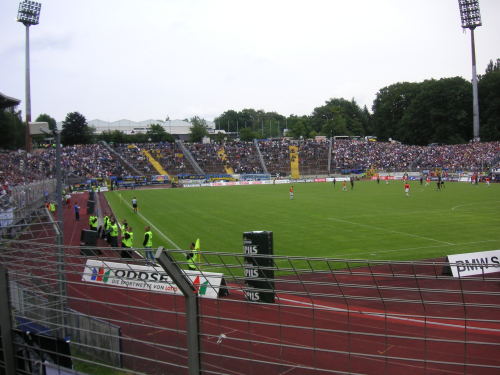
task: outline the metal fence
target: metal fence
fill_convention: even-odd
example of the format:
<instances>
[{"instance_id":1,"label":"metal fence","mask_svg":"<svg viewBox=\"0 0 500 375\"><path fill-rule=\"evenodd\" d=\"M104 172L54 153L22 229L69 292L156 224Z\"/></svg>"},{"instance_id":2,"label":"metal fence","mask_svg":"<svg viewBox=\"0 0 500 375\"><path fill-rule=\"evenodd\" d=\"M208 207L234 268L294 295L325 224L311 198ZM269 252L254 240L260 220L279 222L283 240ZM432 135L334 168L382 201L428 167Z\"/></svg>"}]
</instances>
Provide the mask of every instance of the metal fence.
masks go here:
<instances>
[{"instance_id":1,"label":"metal fence","mask_svg":"<svg viewBox=\"0 0 500 375\"><path fill-rule=\"evenodd\" d=\"M248 272L248 256L243 253L203 252L195 271L185 271L191 263L185 259L190 250L158 250L156 267L145 263L140 248L129 258L122 258L122 249L64 247L64 267L60 267L57 249L51 242L20 238L0 243L0 268L7 271L9 282L0 280L2 353L0 357L0 374L7 373L23 359L32 365L15 370L21 374L38 372L45 360L63 373L65 365L83 373L96 374L112 369L118 374L287 374L498 374L500 370L500 279L497 274L452 278L447 262L396 262L259 255L270 263L256 267L266 275ZM267 302L252 302L252 293L273 294ZM182 285L174 280L179 275L189 290L183 294ZM250 285L249 276L264 283Z\"/></svg>"}]
</instances>

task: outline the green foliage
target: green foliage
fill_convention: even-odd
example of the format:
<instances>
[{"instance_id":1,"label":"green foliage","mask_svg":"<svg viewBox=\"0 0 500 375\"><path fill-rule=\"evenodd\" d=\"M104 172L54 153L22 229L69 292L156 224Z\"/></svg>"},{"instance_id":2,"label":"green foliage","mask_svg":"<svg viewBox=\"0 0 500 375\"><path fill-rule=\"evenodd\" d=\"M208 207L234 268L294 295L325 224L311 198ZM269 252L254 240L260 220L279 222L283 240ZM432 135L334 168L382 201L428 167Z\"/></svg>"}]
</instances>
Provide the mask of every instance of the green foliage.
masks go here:
<instances>
[{"instance_id":1,"label":"green foliage","mask_svg":"<svg viewBox=\"0 0 500 375\"><path fill-rule=\"evenodd\" d=\"M497 59L495 63L493 60L490 60L490 61L487 66L485 71L485 75L497 71L500 71L500 59ZM484 75L478 75L479 80L481 80L484 76Z\"/></svg>"},{"instance_id":2,"label":"green foliage","mask_svg":"<svg viewBox=\"0 0 500 375\"><path fill-rule=\"evenodd\" d=\"M395 84L382 88L377 94L373 106L373 115L372 119L373 129L379 140L387 140L390 138L395 138L400 127L400 123L411 103L419 91L419 84L404 82Z\"/></svg>"},{"instance_id":3,"label":"green foliage","mask_svg":"<svg viewBox=\"0 0 500 375\"><path fill-rule=\"evenodd\" d=\"M482 141L496 141L500 140L500 61L497 60L496 68L484 75L478 83L479 97L480 127L480 137Z\"/></svg>"},{"instance_id":4,"label":"green foliage","mask_svg":"<svg viewBox=\"0 0 500 375\"><path fill-rule=\"evenodd\" d=\"M152 142L174 142L174 139L172 135L167 132L166 131L162 125L158 124L151 124L148 128L147 132L146 133L148 140L148 142L150 138Z\"/></svg>"},{"instance_id":5,"label":"green foliage","mask_svg":"<svg viewBox=\"0 0 500 375\"><path fill-rule=\"evenodd\" d=\"M25 123L21 119L20 112L12 112L8 111L0 110L0 148L5 149L17 149L25 147L25 137L26 127Z\"/></svg>"},{"instance_id":6,"label":"green foliage","mask_svg":"<svg viewBox=\"0 0 500 375\"><path fill-rule=\"evenodd\" d=\"M418 144L423 145L431 143L463 143L472 138L472 106L471 87L470 83L459 77L429 80L419 83L399 83L386 87L379 91L373 105L373 124L375 133L381 141L393 138L408 144Z\"/></svg>"},{"instance_id":7,"label":"green foliage","mask_svg":"<svg viewBox=\"0 0 500 375\"><path fill-rule=\"evenodd\" d=\"M49 115L47 114L41 114L36 118L36 122L47 122L49 126L49 130L53 133L56 129L57 131L57 124L56 120Z\"/></svg>"},{"instance_id":8,"label":"green foliage","mask_svg":"<svg viewBox=\"0 0 500 375\"><path fill-rule=\"evenodd\" d=\"M360 108L354 100L348 101L342 98L329 99L323 106L315 108L311 117L311 125L313 130L320 135L330 136L339 135L352 135L361 136L366 135L366 128L368 124L368 119L365 112Z\"/></svg>"},{"instance_id":9,"label":"green foliage","mask_svg":"<svg viewBox=\"0 0 500 375\"><path fill-rule=\"evenodd\" d=\"M130 142L130 137L123 132L118 130L115 130L111 131L104 131L96 137L98 140L102 140L107 142L108 143L126 143Z\"/></svg>"},{"instance_id":10,"label":"green foliage","mask_svg":"<svg viewBox=\"0 0 500 375\"><path fill-rule=\"evenodd\" d=\"M286 118L283 116L275 112L265 112L262 110L244 109L239 112L232 110L227 111L215 119L216 128L235 133L241 131L242 129L249 128L258 135L258 138L280 137L286 126Z\"/></svg>"},{"instance_id":11,"label":"green foliage","mask_svg":"<svg viewBox=\"0 0 500 375\"><path fill-rule=\"evenodd\" d=\"M423 145L434 143L464 143L472 138L472 105L471 85L461 77L436 80L428 80L420 83L418 92L410 103L399 123L395 135L398 140L405 143Z\"/></svg>"},{"instance_id":12,"label":"green foliage","mask_svg":"<svg viewBox=\"0 0 500 375\"><path fill-rule=\"evenodd\" d=\"M311 122L309 116L299 116L291 115L287 120L287 125L288 131L287 136L297 139L301 138L309 138L311 130Z\"/></svg>"},{"instance_id":13,"label":"green foliage","mask_svg":"<svg viewBox=\"0 0 500 375\"><path fill-rule=\"evenodd\" d=\"M190 141L193 142L201 142L203 138L203 137L208 136L208 132L206 122L205 120L198 117L198 116L194 116L196 117L191 118L190 122L192 125L190 129Z\"/></svg>"},{"instance_id":14,"label":"green foliage","mask_svg":"<svg viewBox=\"0 0 500 375\"><path fill-rule=\"evenodd\" d=\"M66 145L83 144L87 144L92 143L93 139L93 129L89 127L86 120L84 116L77 112L72 112L67 114L62 126L61 139L62 144Z\"/></svg>"},{"instance_id":15,"label":"green foliage","mask_svg":"<svg viewBox=\"0 0 500 375\"><path fill-rule=\"evenodd\" d=\"M240 130L240 139L243 141L251 141L259 138L259 135L254 131L251 128L247 127L249 128L244 128Z\"/></svg>"}]
</instances>

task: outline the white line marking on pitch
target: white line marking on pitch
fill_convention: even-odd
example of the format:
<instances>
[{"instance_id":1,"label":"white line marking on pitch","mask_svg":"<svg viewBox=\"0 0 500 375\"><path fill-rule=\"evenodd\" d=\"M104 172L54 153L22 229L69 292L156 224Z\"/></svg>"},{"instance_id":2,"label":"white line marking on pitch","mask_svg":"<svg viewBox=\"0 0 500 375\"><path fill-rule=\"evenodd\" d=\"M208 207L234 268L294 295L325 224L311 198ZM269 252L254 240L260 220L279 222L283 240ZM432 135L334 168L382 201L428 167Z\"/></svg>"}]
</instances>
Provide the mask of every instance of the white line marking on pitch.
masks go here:
<instances>
[{"instance_id":1,"label":"white line marking on pitch","mask_svg":"<svg viewBox=\"0 0 500 375\"><path fill-rule=\"evenodd\" d=\"M145 222L158 233L178 250L181 249L176 243L167 236L152 223L143 215L141 213L137 212L136 214ZM133 210L128 204L122 196L121 193L118 193L119 198L123 201L128 208L133 211Z\"/></svg>"},{"instance_id":2,"label":"white line marking on pitch","mask_svg":"<svg viewBox=\"0 0 500 375\"><path fill-rule=\"evenodd\" d=\"M427 237L417 235L409 233L399 231L391 230L383 228L370 225L357 223L345 220L334 218L327 218L330 220L347 223L353 225L355 225L374 229L387 232L401 234L409 236L423 239L449 245L455 245L454 243L446 242L447 241L442 241Z\"/></svg>"},{"instance_id":3,"label":"white line marking on pitch","mask_svg":"<svg viewBox=\"0 0 500 375\"><path fill-rule=\"evenodd\" d=\"M490 202L484 202L478 203L474 202L465 204L458 205L451 208L452 211L456 210L458 208L465 207L463 206L477 205L486 204L495 203L499 203L500 201L492 201Z\"/></svg>"},{"instance_id":4,"label":"white line marking on pitch","mask_svg":"<svg viewBox=\"0 0 500 375\"><path fill-rule=\"evenodd\" d=\"M401 248L386 250L371 250L371 251L356 253L360 255L366 254L370 254L375 251L375 254L389 253L408 250L412 250L427 249L444 247L444 245L432 245L428 246L414 247L405 248ZM458 243L447 245L450 246L461 246L475 244L490 242L500 242L500 240L485 240L481 241L478 241ZM348 256L353 254L351 253L346 253L342 254L336 254L339 256Z\"/></svg>"}]
</instances>

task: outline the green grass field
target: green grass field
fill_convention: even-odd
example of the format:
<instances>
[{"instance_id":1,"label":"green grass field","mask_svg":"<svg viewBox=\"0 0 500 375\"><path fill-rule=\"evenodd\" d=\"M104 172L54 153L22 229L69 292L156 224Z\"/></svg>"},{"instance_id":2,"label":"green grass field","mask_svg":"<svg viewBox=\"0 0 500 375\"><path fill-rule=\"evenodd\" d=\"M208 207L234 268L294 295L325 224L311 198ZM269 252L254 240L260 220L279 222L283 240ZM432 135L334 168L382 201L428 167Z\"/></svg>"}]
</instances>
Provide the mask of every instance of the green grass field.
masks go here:
<instances>
[{"instance_id":1,"label":"green grass field","mask_svg":"<svg viewBox=\"0 0 500 375\"><path fill-rule=\"evenodd\" d=\"M484 183L477 186L464 183L447 183L445 190L437 191L435 183L427 187L411 181L411 197L405 197L402 183L394 181L389 184L366 181L356 183L354 190L343 192L338 181L335 188L331 183L295 183L295 200L289 200L288 185L275 185L145 190L126 190L105 193L115 214L119 219L126 218L135 231L134 247L141 247L146 219L155 225L171 242L154 230L154 246L188 249L190 242L200 237L203 250L242 253L242 232L257 230L273 231L275 255L280 255L361 259L396 260L418 260L435 258L450 254L500 249L500 183L487 187ZM133 196L137 196L140 215L133 213L130 202Z\"/></svg>"}]
</instances>

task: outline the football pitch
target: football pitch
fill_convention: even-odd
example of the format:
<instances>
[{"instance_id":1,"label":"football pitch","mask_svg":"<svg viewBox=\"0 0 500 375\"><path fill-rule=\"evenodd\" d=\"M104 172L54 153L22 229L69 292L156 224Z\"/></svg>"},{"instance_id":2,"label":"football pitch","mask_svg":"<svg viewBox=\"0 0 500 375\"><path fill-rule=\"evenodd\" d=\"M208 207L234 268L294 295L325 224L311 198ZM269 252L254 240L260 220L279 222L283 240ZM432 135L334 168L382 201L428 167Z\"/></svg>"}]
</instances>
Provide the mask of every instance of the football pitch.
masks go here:
<instances>
[{"instance_id":1,"label":"football pitch","mask_svg":"<svg viewBox=\"0 0 500 375\"><path fill-rule=\"evenodd\" d=\"M119 221L126 218L134 233L134 247L141 248L145 225L153 224L154 247L163 246L169 249L188 249L190 243L200 238L203 251L243 252L242 234L247 231L264 230L273 232L275 255L382 260L420 260L437 258L451 254L500 249L500 184L484 185L473 185L465 183L446 183L444 190L438 191L434 182L430 186L420 185L419 181L411 182L410 197L405 196L402 181L392 181L388 184L371 181L355 182L354 190L343 191L340 183L294 183L295 195L293 201L288 197L290 184L162 189L123 190L104 193ZM137 214L132 211L131 202L132 197L137 197L139 209Z\"/></svg>"}]
</instances>

